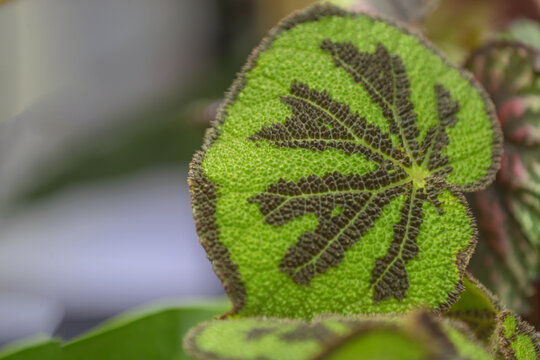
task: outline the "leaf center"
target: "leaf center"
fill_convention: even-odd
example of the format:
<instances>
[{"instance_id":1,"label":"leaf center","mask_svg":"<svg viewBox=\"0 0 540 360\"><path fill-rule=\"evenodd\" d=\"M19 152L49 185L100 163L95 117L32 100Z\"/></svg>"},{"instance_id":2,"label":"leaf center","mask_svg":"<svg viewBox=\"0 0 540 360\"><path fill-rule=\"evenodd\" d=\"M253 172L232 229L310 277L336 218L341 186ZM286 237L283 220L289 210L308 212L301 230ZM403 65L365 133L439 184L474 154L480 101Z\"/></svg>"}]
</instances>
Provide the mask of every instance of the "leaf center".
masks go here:
<instances>
[{"instance_id":1,"label":"leaf center","mask_svg":"<svg viewBox=\"0 0 540 360\"><path fill-rule=\"evenodd\" d=\"M414 186L417 188L424 188L426 184L426 178L427 178L431 175L429 171L421 166L415 164L414 163L412 167L405 167L404 169L408 174L413 181Z\"/></svg>"}]
</instances>

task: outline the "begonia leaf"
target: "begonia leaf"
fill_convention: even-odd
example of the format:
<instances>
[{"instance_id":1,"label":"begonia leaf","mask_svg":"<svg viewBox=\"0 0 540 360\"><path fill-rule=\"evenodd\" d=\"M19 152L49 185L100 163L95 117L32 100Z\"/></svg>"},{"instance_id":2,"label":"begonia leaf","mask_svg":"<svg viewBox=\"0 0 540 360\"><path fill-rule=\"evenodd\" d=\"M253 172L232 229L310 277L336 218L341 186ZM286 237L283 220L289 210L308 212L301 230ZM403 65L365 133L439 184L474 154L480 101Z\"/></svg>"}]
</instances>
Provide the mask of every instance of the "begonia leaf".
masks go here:
<instances>
[{"instance_id":1,"label":"begonia leaf","mask_svg":"<svg viewBox=\"0 0 540 360\"><path fill-rule=\"evenodd\" d=\"M315 5L286 19L264 39L232 86L201 151L194 156L189 175L194 214L200 239L238 314L309 318L318 314L399 313L424 306L431 310L447 309L461 290L461 278L475 245L475 227L462 192L477 190L489 185L499 164L501 138L490 100L468 74L449 64L426 40L390 22L364 14L352 13L331 5Z\"/></svg>"}]
</instances>

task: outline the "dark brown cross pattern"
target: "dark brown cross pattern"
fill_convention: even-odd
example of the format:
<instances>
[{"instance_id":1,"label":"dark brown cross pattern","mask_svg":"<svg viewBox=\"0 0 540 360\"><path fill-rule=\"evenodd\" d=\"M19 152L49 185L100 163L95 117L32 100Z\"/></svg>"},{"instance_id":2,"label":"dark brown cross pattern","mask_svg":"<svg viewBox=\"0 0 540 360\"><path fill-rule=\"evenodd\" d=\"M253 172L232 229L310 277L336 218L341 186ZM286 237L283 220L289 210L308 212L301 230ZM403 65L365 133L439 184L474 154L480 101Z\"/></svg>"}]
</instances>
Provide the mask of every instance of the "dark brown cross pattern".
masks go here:
<instances>
[{"instance_id":1,"label":"dark brown cross pattern","mask_svg":"<svg viewBox=\"0 0 540 360\"><path fill-rule=\"evenodd\" d=\"M348 155L359 154L378 165L375 170L362 175L333 172L322 176L311 175L294 182L283 179L270 185L266 191L250 198L249 202L258 204L267 224L278 226L307 214L316 214L319 223L314 231L306 231L300 235L297 243L291 246L279 265L281 271L288 275L298 284L308 285L314 277L339 264L343 260L346 251L372 228L386 206L396 197L405 196L399 222L393 226L393 239L385 256L374 260L371 283L375 303L390 298L404 299L409 285L406 263L418 255L417 238L423 218L423 203L429 201L441 212L438 196L446 185L445 179L452 171L448 158L441 153L449 141L445 129L457 121L458 103L452 99L449 91L439 84L434 87L437 104L438 123L428 130L421 145L418 140L417 116L410 98L410 83L403 63L398 55L391 55L382 44L378 44L374 53L360 52L351 42L339 43L326 40L321 43L321 49L330 54L336 66L346 71L356 82L362 86L382 112L389 125L389 134L350 109L348 105L336 101L325 91L318 91L301 82L293 81L288 95L281 97L281 101L291 109L292 117L263 128L248 138L253 141L266 141L277 147L324 151L328 149L342 150ZM390 135L396 135L400 145L395 147Z\"/></svg>"}]
</instances>

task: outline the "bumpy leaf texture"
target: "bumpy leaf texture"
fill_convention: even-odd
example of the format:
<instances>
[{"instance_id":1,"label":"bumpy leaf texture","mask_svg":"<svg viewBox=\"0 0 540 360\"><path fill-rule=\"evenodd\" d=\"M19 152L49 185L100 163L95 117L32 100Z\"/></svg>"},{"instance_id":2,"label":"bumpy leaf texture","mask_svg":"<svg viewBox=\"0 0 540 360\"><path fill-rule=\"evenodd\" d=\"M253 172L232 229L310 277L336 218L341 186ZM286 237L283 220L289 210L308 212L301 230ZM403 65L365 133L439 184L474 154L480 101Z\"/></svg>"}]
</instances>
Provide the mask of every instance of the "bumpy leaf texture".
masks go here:
<instances>
[{"instance_id":1,"label":"bumpy leaf texture","mask_svg":"<svg viewBox=\"0 0 540 360\"><path fill-rule=\"evenodd\" d=\"M432 310L444 309L454 302L461 288L461 279L476 240L475 227L462 192L481 189L491 182L500 160L500 132L489 99L467 74L449 65L426 41L389 22L363 14L351 13L330 5L316 5L285 20L258 46L229 92L227 99L206 139L203 151L194 155L189 178L193 199L193 208L199 236L234 305L234 312L243 315L260 315L309 318L322 313L342 314L404 312L423 305Z\"/></svg>"},{"instance_id":2,"label":"bumpy leaf texture","mask_svg":"<svg viewBox=\"0 0 540 360\"><path fill-rule=\"evenodd\" d=\"M494 101L497 109L498 118L504 134L504 154L501 161L501 168L493 185L484 191L474 194L471 198L478 220L480 232L480 240L477 253L471 264L472 272L485 284L499 295L504 303L518 312L525 313L531 310L527 298L534 294L533 281L540 277L540 72L539 53L526 45L514 42L499 41L490 44L474 53L468 61L468 66L485 87Z\"/></svg>"},{"instance_id":3,"label":"bumpy leaf texture","mask_svg":"<svg viewBox=\"0 0 540 360\"><path fill-rule=\"evenodd\" d=\"M474 338L462 324L446 320L441 321L425 313L417 313L404 318L379 317L365 318L349 317L345 318L335 317L317 318L310 322L263 318L251 318L228 320L218 320L200 325L189 332L184 341L184 346L188 354L195 359L234 359L249 360L262 359L297 360L320 359L370 359L401 360L467 359L482 360L492 359L484 347L476 343Z\"/></svg>"},{"instance_id":4,"label":"bumpy leaf texture","mask_svg":"<svg viewBox=\"0 0 540 360\"><path fill-rule=\"evenodd\" d=\"M498 317L497 337L499 350L506 360L531 360L540 358L540 340L538 334L534 332L534 328L523 321L516 315L510 311L502 311Z\"/></svg>"}]
</instances>

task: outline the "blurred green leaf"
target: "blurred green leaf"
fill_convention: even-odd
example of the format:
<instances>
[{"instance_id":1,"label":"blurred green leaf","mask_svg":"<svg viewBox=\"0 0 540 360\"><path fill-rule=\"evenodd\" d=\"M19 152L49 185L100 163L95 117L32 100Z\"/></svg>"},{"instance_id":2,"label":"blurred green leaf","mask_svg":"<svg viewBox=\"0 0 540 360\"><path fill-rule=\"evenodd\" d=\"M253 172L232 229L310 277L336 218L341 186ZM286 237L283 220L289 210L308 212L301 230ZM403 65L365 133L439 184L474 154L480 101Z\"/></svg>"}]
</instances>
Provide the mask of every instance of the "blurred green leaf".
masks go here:
<instances>
[{"instance_id":1,"label":"blurred green leaf","mask_svg":"<svg viewBox=\"0 0 540 360\"><path fill-rule=\"evenodd\" d=\"M185 333L192 327L200 322L207 321L230 310L231 306L227 299L209 302L202 302L197 305L159 305L147 307L120 315L106 322L77 339L60 345L60 341L47 339L38 341L29 341L7 346L0 353L0 360L97 360L115 360L119 359L140 360L176 360L189 359L182 349L181 340Z\"/></svg>"},{"instance_id":2,"label":"blurred green leaf","mask_svg":"<svg viewBox=\"0 0 540 360\"><path fill-rule=\"evenodd\" d=\"M196 324L213 318L231 309L228 301L220 301L220 302L189 306L164 308L160 306L155 308L148 308L119 316L93 330L82 337L63 345L61 360L92 360L96 359L105 360L127 359L134 360L171 360L188 359L182 349L181 340L186 331Z\"/></svg>"},{"instance_id":3,"label":"blurred green leaf","mask_svg":"<svg viewBox=\"0 0 540 360\"><path fill-rule=\"evenodd\" d=\"M405 316L374 316L370 317L354 316L343 317L335 316L326 316L317 318L310 322L299 320L268 318L243 318L224 320L216 320L202 324L190 331L184 340L186 349L190 355L199 360L214 359L236 359L240 360L263 359L292 359L296 360L309 359L383 359L387 360L446 359L491 359L486 350L475 342L474 336L463 324L446 320L441 320L424 312L418 312Z\"/></svg>"},{"instance_id":4,"label":"blurred green leaf","mask_svg":"<svg viewBox=\"0 0 540 360\"><path fill-rule=\"evenodd\" d=\"M60 358L60 341L46 337L39 337L25 340L8 345L1 349L0 350L0 360L55 360Z\"/></svg>"}]
</instances>

